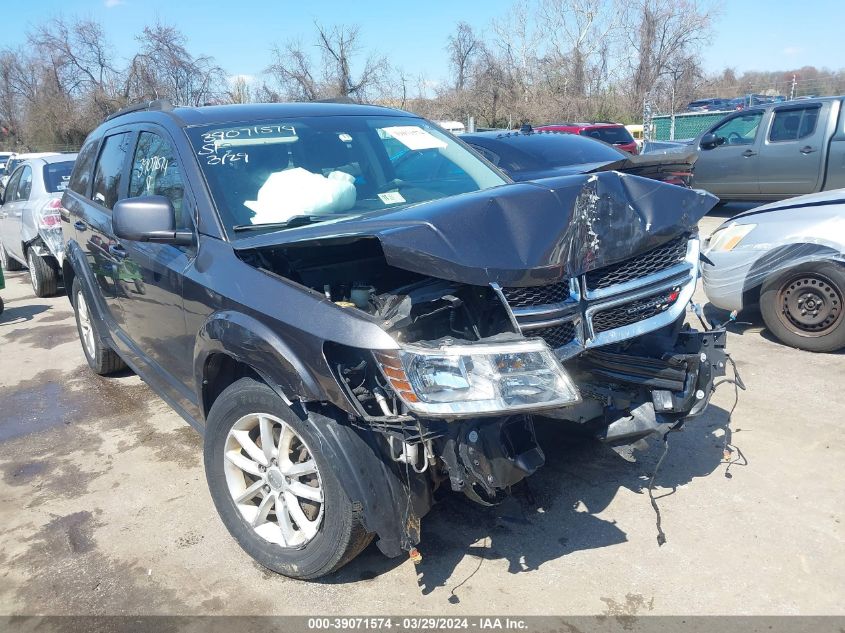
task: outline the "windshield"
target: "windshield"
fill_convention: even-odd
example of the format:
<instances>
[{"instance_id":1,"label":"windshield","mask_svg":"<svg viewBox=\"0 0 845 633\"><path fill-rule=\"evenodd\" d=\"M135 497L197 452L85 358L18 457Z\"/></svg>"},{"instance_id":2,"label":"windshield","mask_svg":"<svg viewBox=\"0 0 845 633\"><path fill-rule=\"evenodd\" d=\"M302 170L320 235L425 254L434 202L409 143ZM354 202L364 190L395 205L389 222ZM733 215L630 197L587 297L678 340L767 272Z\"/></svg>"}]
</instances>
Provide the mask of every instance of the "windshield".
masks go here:
<instances>
[{"instance_id":1,"label":"windshield","mask_svg":"<svg viewBox=\"0 0 845 633\"><path fill-rule=\"evenodd\" d=\"M591 128L583 130L579 133L583 136L592 137L610 144L629 144L634 142L633 138L625 127L616 127L606 126L608 127Z\"/></svg>"},{"instance_id":2,"label":"windshield","mask_svg":"<svg viewBox=\"0 0 845 633\"><path fill-rule=\"evenodd\" d=\"M66 162L50 163L46 164L43 168L43 177L46 190L51 193L62 192L67 188L71 174L74 165L74 161L64 161Z\"/></svg>"},{"instance_id":3,"label":"windshield","mask_svg":"<svg viewBox=\"0 0 845 633\"><path fill-rule=\"evenodd\" d=\"M227 231L234 234L258 229L285 228L318 221L334 220L418 203L504 184L503 178L437 127L421 119L406 117L331 116L303 118L246 125L206 126L188 129L188 134L211 193Z\"/></svg>"}]
</instances>

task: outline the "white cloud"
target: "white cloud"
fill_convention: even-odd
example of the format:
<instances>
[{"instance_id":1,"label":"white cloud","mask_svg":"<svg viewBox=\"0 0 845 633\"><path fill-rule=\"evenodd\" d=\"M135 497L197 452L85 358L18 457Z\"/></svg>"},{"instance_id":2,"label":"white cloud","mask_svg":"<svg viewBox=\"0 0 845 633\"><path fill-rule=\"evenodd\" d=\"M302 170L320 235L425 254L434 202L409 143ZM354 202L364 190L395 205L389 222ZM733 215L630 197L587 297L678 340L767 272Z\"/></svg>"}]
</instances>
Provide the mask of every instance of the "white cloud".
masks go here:
<instances>
[{"instance_id":1,"label":"white cloud","mask_svg":"<svg viewBox=\"0 0 845 633\"><path fill-rule=\"evenodd\" d=\"M801 47L795 46L788 46L782 50L784 55L789 56L794 56L799 54L804 51Z\"/></svg>"},{"instance_id":2,"label":"white cloud","mask_svg":"<svg viewBox=\"0 0 845 633\"><path fill-rule=\"evenodd\" d=\"M112 8L125 4L125 0L104 0L104 6L109 9Z\"/></svg>"}]
</instances>

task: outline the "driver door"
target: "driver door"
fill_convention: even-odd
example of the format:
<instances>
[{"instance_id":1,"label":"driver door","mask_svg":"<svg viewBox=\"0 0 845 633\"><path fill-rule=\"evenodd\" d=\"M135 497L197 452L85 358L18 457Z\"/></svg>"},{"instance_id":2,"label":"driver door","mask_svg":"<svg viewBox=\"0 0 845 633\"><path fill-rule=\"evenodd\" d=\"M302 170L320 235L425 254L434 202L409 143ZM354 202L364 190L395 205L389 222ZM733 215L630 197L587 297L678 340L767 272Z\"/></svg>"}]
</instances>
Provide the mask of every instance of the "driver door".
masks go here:
<instances>
[{"instance_id":1,"label":"driver door","mask_svg":"<svg viewBox=\"0 0 845 633\"><path fill-rule=\"evenodd\" d=\"M694 167L694 187L704 189L716 195L729 197L733 195L752 198L760 193L759 180L759 159L763 110L741 112L723 121L709 131L717 137L719 144L711 149L699 148L699 155Z\"/></svg>"}]
</instances>

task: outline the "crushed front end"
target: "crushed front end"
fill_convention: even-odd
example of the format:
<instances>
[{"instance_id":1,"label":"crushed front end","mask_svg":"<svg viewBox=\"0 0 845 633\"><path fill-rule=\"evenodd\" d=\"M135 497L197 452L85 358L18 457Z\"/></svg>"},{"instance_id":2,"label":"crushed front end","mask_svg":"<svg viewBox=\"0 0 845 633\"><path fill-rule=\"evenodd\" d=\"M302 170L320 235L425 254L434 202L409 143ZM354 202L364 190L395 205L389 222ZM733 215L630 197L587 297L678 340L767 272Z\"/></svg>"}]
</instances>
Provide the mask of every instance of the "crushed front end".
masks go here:
<instances>
[{"instance_id":1,"label":"crushed front end","mask_svg":"<svg viewBox=\"0 0 845 633\"><path fill-rule=\"evenodd\" d=\"M533 431L536 418L549 418L588 433L622 451L652 436L660 437L704 410L726 363L724 330L696 331L684 322L700 270L696 222L716 201L710 195L611 172L557 181L554 186L514 185L496 192L449 199L423 217L404 218L401 225L386 221L377 230L257 249L245 255L247 261L317 291L337 307L375 322L396 342L393 348L370 349L326 341L323 355L343 394L346 422L379 438L382 458L404 487L407 503L401 508L400 535L392 540L381 533L380 548L392 555L419 542L419 524L438 488L451 488L482 504L496 504L519 482L542 466L546 459ZM460 242L461 232L476 227L478 242Z\"/></svg>"}]
</instances>

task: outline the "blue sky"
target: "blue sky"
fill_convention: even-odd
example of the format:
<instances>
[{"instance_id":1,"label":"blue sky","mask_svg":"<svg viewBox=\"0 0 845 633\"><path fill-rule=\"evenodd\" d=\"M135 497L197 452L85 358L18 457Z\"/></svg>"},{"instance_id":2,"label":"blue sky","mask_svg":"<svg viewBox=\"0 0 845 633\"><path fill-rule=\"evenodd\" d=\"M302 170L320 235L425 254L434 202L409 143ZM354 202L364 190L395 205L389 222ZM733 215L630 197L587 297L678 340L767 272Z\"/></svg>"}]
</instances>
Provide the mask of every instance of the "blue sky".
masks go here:
<instances>
[{"instance_id":1,"label":"blue sky","mask_svg":"<svg viewBox=\"0 0 845 633\"><path fill-rule=\"evenodd\" d=\"M133 38L145 25L158 20L177 26L188 36L190 52L210 54L231 74L257 75L268 65L272 43L299 37L308 43L315 19L325 24L348 22L360 24L365 46L373 47L414 77L421 74L432 81L447 77L446 39L456 22L463 20L484 27L490 18L505 15L513 0L429 0L425 3L378 0L319 0L307 2L240 0L43 0L27 2L8 0L1 17L2 31L1 47L23 43L26 29L47 17L56 15L94 17L104 25L117 54L125 57L135 48ZM811 65L836 69L845 67L841 32L845 11L843 0L815 0L811 3L791 0L730 0L722 2L711 45L703 50L706 70L715 71L730 65L738 70L774 70Z\"/></svg>"}]
</instances>

